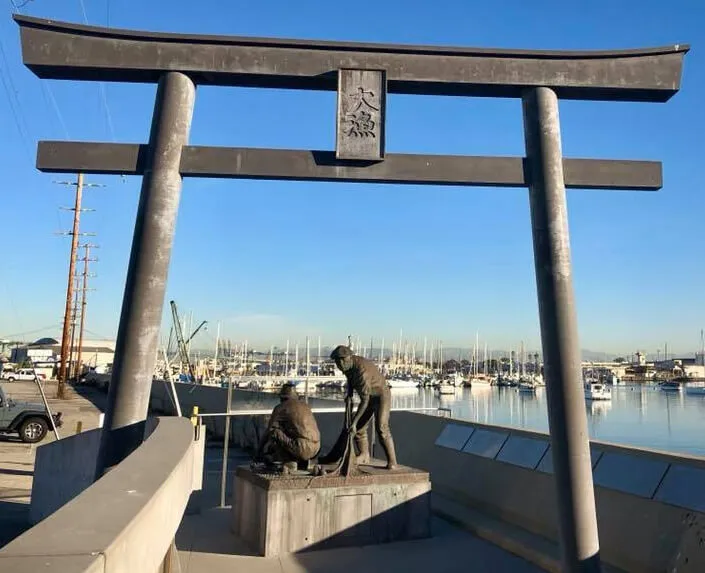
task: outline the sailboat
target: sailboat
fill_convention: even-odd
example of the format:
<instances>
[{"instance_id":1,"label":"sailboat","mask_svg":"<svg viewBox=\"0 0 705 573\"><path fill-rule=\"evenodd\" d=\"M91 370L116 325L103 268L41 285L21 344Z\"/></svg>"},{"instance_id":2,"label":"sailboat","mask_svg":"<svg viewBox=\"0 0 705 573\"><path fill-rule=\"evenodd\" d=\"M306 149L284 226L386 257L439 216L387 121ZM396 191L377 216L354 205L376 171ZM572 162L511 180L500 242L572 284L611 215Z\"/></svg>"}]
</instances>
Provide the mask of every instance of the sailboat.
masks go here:
<instances>
[{"instance_id":1,"label":"sailboat","mask_svg":"<svg viewBox=\"0 0 705 573\"><path fill-rule=\"evenodd\" d=\"M485 344L485 350L483 371L481 374L478 370L479 354L479 332L477 332L475 344L473 348L473 362L472 366L473 370L469 381L467 385L476 390L486 388L491 388L492 384L492 380L487 374L487 349Z\"/></svg>"},{"instance_id":2,"label":"sailboat","mask_svg":"<svg viewBox=\"0 0 705 573\"><path fill-rule=\"evenodd\" d=\"M705 396L705 382L699 382L694 384L687 384L685 388L686 394L690 395L701 396ZM701 361L703 366L705 367L705 333L701 328ZM697 358L696 363L697 365Z\"/></svg>"}]
</instances>

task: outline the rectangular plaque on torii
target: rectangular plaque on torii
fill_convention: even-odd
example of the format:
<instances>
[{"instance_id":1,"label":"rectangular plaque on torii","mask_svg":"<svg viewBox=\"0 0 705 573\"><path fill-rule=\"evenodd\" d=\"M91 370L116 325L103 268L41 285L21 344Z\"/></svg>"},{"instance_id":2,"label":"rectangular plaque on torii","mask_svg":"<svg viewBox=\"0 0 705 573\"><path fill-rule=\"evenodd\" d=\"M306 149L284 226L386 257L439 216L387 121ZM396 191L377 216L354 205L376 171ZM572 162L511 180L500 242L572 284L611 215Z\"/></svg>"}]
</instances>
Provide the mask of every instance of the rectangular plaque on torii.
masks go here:
<instances>
[{"instance_id":1,"label":"rectangular plaque on torii","mask_svg":"<svg viewBox=\"0 0 705 573\"><path fill-rule=\"evenodd\" d=\"M380 70L374 71L369 70L341 69L338 73L336 132L336 159L380 161L384 156L386 85L385 72Z\"/></svg>"}]
</instances>

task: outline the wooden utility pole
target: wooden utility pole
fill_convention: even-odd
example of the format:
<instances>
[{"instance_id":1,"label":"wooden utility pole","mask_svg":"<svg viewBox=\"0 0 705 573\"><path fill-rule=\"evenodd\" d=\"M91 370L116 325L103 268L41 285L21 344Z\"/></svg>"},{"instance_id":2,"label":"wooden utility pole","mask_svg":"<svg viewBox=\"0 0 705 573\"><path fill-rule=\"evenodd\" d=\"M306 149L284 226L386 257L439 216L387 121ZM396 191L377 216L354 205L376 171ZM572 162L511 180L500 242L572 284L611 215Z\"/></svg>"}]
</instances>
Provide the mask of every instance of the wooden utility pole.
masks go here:
<instances>
[{"instance_id":1,"label":"wooden utility pole","mask_svg":"<svg viewBox=\"0 0 705 573\"><path fill-rule=\"evenodd\" d=\"M82 371L82 357L83 341L85 326L85 319L87 303L87 291L93 289L88 289L88 282L89 275L88 271L89 263L98 259L90 259L90 248L96 246L89 243L82 245L84 249L82 280L82 289L80 319L79 334L76 372L76 376L78 379Z\"/></svg>"},{"instance_id":2,"label":"wooden utility pole","mask_svg":"<svg viewBox=\"0 0 705 573\"><path fill-rule=\"evenodd\" d=\"M70 257L65 309L62 334L60 366L57 390L57 398L66 399L66 383L69 376L69 356L73 349L70 345L73 336L70 332L71 323L76 319L72 317L72 308L74 293L74 284L76 269L76 263L79 237L83 235L92 236L96 233L79 233L81 211L93 211L93 209L85 209L81 208L83 188L88 187L105 187L101 184L84 184L82 173L78 173L76 182L62 181L57 183L76 187L74 208L66 208L74 212L72 231L59 234L70 235L72 239ZM75 305L78 306L78 300Z\"/></svg>"},{"instance_id":3,"label":"wooden utility pole","mask_svg":"<svg viewBox=\"0 0 705 573\"><path fill-rule=\"evenodd\" d=\"M67 360L69 353L69 343L70 341L69 332L71 321L71 316L77 248L78 246L80 217L83 185L83 173L77 175L74 212L71 247L64 319L61 346L61 358L58 385L57 388L57 398L62 399L66 399L67 364Z\"/></svg>"}]
</instances>

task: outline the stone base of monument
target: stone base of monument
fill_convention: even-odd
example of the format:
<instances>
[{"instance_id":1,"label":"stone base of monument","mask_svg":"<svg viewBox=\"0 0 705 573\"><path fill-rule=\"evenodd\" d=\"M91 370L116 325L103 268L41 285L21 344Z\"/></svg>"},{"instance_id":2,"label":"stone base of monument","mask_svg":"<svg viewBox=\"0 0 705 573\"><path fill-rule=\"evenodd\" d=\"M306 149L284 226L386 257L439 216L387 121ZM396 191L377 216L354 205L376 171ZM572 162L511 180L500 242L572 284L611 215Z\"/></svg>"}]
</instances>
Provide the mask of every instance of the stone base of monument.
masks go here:
<instances>
[{"instance_id":1,"label":"stone base of monument","mask_svg":"<svg viewBox=\"0 0 705 573\"><path fill-rule=\"evenodd\" d=\"M268 557L305 550L315 550L346 546L359 546L430 537L431 518L430 503L431 485L428 472L402 466L394 470L387 470L380 464L360 466L360 475L345 477L320 476L316 477L304 474L280 475L256 474L247 466L239 466L235 471L232 513L232 530L262 556Z\"/></svg>"}]
</instances>

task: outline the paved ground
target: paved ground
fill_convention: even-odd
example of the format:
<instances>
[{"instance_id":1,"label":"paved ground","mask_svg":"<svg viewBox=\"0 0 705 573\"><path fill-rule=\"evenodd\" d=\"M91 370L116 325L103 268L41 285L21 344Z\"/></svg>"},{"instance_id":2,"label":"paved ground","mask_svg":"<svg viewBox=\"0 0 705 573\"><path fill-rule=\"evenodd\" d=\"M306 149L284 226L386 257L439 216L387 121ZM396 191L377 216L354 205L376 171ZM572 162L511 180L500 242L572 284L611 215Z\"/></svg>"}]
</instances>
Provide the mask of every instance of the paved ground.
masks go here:
<instances>
[{"instance_id":1,"label":"paved ground","mask_svg":"<svg viewBox=\"0 0 705 573\"><path fill-rule=\"evenodd\" d=\"M24 444L15 435L0 435L0 548L27 529L28 506L31 492L36 449L40 445L56 440L51 431L39 445ZM56 400L56 382L45 383L45 391L52 412L61 411L64 424L58 431L61 437L76 433L77 422L81 421L83 430L97 428L99 421L99 415L104 406L106 395L94 389L86 388L79 388L80 394L69 388L69 400ZM27 401L41 403L41 396L34 382L10 382L0 381L7 396L18 401Z\"/></svg>"},{"instance_id":2,"label":"paved ground","mask_svg":"<svg viewBox=\"0 0 705 573\"><path fill-rule=\"evenodd\" d=\"M182 573L218 573L222 572L273 573L327 573L333 571L343 573L397 573L432 572L437 573L464 571L479 573L538 573L544 570L438 518L433 519L433 537L429 539L363 547L299 553L279 558L264 558L256 556L252 550L230 532L231 507L230 486L227 491L225 508L219 509L222 448L209 448L206 453L204 490L197 501L202 510L185 516L176 538ZM232 470L237 464L245 462L249 459L236 450L229 457L228 469ZM227 484L232 482L232 471L228 471Z\"/></svg>"}]
</instances>

